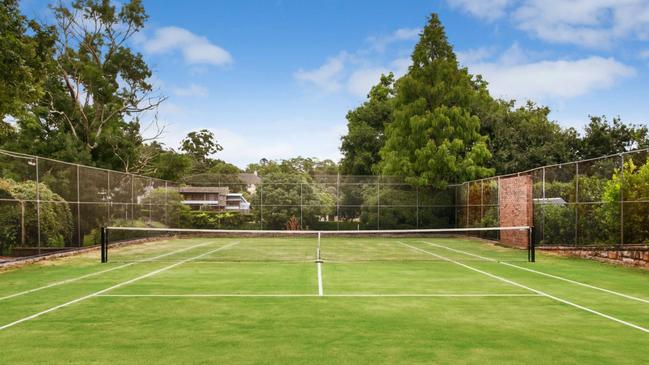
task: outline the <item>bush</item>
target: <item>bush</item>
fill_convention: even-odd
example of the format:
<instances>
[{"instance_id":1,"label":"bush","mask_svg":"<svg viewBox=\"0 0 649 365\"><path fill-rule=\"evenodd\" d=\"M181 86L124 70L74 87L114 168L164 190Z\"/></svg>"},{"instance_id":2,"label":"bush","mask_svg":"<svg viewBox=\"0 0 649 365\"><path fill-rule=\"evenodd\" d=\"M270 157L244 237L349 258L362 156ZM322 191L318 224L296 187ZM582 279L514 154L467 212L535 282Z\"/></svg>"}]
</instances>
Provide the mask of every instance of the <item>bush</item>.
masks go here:
<instances>
[{"instance_id":1,"label":"bush","mask_svg":"<svg viewBox=\"0 0 649 365\"><path fill-rule=\"evenodd\" d=\"M184 228L211 229L243 229L256 218L251 214L243 214L235 212L194 211L188 210L183 212L180 221L180 226ZM257 229L259 227L255 225L253 229Z\"/></svg>"},{"instance_id":2,"label":"bush","mask_svg":"<svg viewBox=\"0 0 649 365\"><path fill-rule=\"evenodd\" d=\"M149 228L167 228L163 223L157 222L147 222L139 220L133 220L117 219L112 221L110 225L114 227L126 227ZM121 231L117 230L111 232L109 239L112 242L150 237L152 233L145 231ZM92 229L89 233L84 236L83 242L83 246L90 246L102 243L101 242L101 228L97 227Z\"/></svg>"},{"instance_id":3,"label":"bush","mask_svg":"<svg viewBox=\"0 0 649 365\"><path fill-rule=\"evenodd\" d=\"M38 184L33 181L17 182L10 179L0 179L0 195L5 199L9 199L13 201L4 201L0 215L0 252L8 252L12 247L20 245L31 246L38 246L39 228L39 218L40 220L40 244L44 247L63 247L67 242L71 241L73 228L73 219L68 203L60 196L52 191L44 184ZM41 199L40 210L36 203L37 197Z\"/></svg>"}]
</instances>

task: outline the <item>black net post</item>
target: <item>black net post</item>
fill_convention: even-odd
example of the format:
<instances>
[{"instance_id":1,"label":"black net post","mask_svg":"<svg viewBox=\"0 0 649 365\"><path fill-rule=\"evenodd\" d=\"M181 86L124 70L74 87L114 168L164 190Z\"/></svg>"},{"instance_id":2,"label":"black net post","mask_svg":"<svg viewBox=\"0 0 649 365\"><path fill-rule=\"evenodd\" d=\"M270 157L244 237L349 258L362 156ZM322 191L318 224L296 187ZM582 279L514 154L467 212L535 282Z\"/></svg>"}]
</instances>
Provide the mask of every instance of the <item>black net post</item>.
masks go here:
<instances>
[{"instance_id":1,"label":"black net post","mask_svg":"<svg viewBox=\"0 0 649 365\"><path fill-rule=\"evenodd\" d=\"M105 227L101 227L101 261L102 263L106 263L108 259L108 244L107 231Z\"/></svg>"},{"instance_id":2,"label":"black net post","mask_svg":"<svg viewBox=\"0 0 649 365\"><path fill-rule=\"evenodd\" d=\"M528 261L531 262L535 262L535 245L533 237L533 227L529 227L528 230Z\"/></svg>"}]
</instances>

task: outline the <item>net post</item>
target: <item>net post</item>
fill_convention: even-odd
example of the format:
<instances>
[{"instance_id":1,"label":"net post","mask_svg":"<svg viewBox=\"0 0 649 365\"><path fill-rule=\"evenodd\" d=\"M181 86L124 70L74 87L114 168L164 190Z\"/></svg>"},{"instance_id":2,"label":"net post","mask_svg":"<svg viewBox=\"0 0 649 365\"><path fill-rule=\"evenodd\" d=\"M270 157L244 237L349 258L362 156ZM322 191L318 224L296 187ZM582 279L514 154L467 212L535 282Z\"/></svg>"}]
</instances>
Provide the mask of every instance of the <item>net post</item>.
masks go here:
<instances>
[{"instance_id":1,"label":"net post","mask_svg":"<svg viewBox=\"0 0 649 365\"><path fill-rule=\"evenodd\" d=\"M101 263L106 263L107 261L107 234L106 227L101 227Z\"/></svg>"},{"instance_id":2,"label":"net post","mask_svg":"<svg viewBox=\"0 0 649 365\"><path fill-rule=\"evenodd\" d=\"M533 238L533 226L529 226L527 230L528 230L528 261L531 262L535 262L535 246Z\"/></svg>"}]
</instances>

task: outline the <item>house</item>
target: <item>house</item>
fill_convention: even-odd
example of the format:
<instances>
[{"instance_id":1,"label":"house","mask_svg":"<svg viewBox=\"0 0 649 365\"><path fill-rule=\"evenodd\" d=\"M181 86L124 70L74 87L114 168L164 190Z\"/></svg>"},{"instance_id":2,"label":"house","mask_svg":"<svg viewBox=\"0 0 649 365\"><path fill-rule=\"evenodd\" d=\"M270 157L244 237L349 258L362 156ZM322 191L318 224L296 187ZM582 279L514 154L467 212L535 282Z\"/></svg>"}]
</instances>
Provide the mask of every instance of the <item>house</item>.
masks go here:
<instances>
[{"instance_id":1,"label":"house","mask_svg":"<svg viewBox=\"0 0 649 365\"><path fill-rule=\"evenodd\" d=\"M218 212L222 211L246 213L250 213L250 204L241 193L230 193L228 187L204 187L186 186L184 187L179 187L178 191L183 197L182 203L189 206L193 210L217 211Z\"/></svg>"},{"instance_id":2,"label":"house","mask_svg":"<svg viewBox=\"0 0 649 365\"><path fill-rule=\"evenodd\" d=\"M225 211L233 211L243 213L250 213L250 203L244 198L243 194L237 193L229 193L226 197L226 202Z\"/></svg>"},{"instance_id":3,"label":"house","mask_svg":"<svg viewBox=\"0 0 649 365\"><path fill-rule=\"evenodd\" d=\"M238 177L241 182L246 185L246 189L250 194L254 194L256 190L257 186L257 185L261 183L261 179L258 175L256 171L252 173L240 173Z\"/></svg>"}]
</instances>

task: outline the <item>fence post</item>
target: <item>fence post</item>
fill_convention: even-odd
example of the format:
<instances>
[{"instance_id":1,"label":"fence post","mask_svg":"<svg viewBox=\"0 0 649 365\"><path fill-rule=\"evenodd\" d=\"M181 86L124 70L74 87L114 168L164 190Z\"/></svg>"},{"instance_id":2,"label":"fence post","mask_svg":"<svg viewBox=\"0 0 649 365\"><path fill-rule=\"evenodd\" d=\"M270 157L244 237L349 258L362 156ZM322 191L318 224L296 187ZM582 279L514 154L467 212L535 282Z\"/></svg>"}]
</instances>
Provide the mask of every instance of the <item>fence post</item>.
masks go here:
<instances>
[{"instance_id":1,"label":"fence post","mask_svg":"<svg viewBox=\"0 0 649 365\"><path fill-rule=\"evenodd\" d=\"M81 207L80 198L80 167L77 163L76 166L76 173L77 195L77 199L76 203L77 207L77 228L78 242L78 246L81 247L82 246L81 229L81 218L80 205Z\"/></svg>"},{"instance_id":2,"label":"fence post","mask_svg":"<svg viewBox=\"0 0 649 365\"><path fill-rule=\"evenodd\" d=\"M36 184L36 197L37 219L37 234L38 254L41 255L41 223L40 200L41 202L40 195L40 184L39 165L39 161L38 157L35 157L35 162Z\"/></svg>"},{"instance_id":3,"label":"fence post","mask_svg":"<svg viewBox=\"0 0 649 365\"><path fill-rule=\"evenodd\" d=\"M579 229L579 193L579 162L575 163L575 220L574 245L578 245L579 239L578 231Z\"/></svg>"},{"instance_id":4,"label":"fence post","mask_svg":"<svg viewBox=\"0 0 649 365\"><path fill-rule=\"evenodd\" d=\"M620 171L621 176L620 193L620 245L624 245L624 241L625 237L624 236L624 188L625 184L624 167L624 155L620 153L621 164Z\"/></svg>"}]
</instances>

